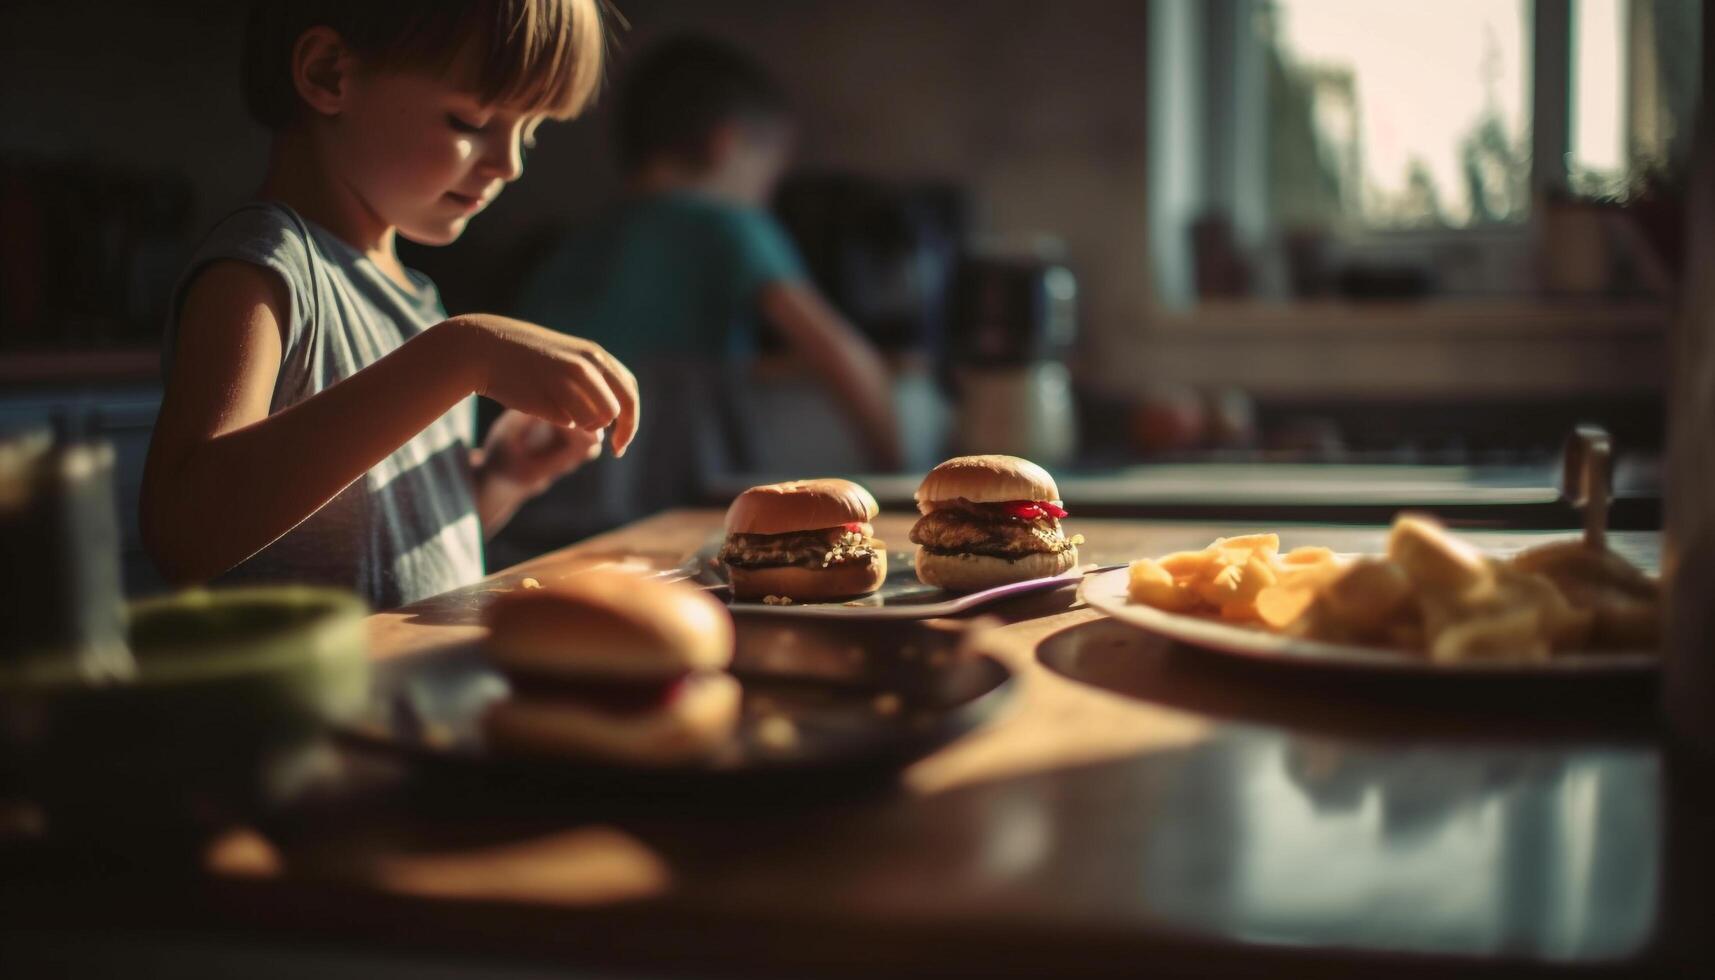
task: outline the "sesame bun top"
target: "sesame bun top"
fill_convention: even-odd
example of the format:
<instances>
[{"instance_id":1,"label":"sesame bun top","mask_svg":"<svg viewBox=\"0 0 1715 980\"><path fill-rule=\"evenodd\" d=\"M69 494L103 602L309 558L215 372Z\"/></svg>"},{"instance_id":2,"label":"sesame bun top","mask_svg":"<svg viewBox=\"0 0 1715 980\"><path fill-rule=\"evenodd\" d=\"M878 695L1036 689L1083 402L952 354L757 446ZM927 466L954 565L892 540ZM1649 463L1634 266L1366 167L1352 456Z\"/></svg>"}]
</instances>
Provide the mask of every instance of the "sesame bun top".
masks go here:
<instances>
[{"instance_id":1,"label":"sesame bun top","mask_svg":"<svg viewBox=\"0 0 1715 980\"><path fill-rule=\"evenodd\" d=\"M1014 501L1048 501L1060 504L1060 494L1053 477L1039 465L1021 458L1007 455L974 455L947 460L930 471L916 492L915 497L919 510L927 515L939 504L961 498L978 503L994 503Z\"/></svg>"},{"instance_id":2,"label":"sesame bun top","mask_svg":"<svg viewBox=\"0 0 1715 980\"><path fill-rule=\"evenodd\" d=\"M874 498L866 489L851 481L829 478L786 482L753 487L745 491L734 500L726 516L727 534L779 534L836 527L849 523L868 523L877 515L879 508Z\"/></svg>"}]
</instances>

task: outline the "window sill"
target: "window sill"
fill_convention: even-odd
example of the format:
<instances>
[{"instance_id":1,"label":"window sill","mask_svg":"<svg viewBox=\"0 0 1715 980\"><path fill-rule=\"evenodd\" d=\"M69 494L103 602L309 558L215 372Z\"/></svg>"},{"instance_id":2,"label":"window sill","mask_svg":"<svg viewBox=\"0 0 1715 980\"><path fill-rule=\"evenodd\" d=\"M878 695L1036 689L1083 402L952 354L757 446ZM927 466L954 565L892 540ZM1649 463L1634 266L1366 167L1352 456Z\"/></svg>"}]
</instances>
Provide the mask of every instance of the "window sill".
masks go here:
<instances>
[{"instance_id":1,"label":"window sill","mask_svg":"<svg viewBox=\"0 0 1715 980\"><path fill-rule=\"evenodd\" d=\"M1661 391L1666 377L1666 344L1673 308L1664 304L1524 300L1448 301L1404 303L1332 302L1281 304L1212 301L1189 311L1160 311L1131 336L1106 338L1091 355L1088 377L1103 390L1126 392L1171 387L1236 387L1264 397L1336 397L1381 401L1634 394Z\"/></svg>"},{"instance_id":2,"label":"window sill","mask_svg":"<svg viewBox=\"0 0 1715 980\"><path fill-rule=\"evenodd\" d=\"M1209 339L1351 337L1401 338L1407 336L1525 338L1607 335L1662 336L1671 320L1674 308L1665 302L1632 300L1585 300L1568 298L1392 301L1315 301L1281 303L1241 300L1203 302L1189 310L1160 311L1148 318L1144 334Z\"/></svg>"}]
</instances>

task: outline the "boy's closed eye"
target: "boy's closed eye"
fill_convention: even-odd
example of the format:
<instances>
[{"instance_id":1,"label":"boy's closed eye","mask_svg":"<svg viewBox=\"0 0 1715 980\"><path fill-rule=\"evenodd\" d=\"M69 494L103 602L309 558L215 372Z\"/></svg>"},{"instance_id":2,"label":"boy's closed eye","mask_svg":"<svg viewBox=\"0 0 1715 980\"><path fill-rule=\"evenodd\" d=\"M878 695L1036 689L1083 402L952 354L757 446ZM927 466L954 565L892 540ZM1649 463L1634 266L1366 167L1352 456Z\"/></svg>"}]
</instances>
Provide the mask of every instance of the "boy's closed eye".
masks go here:
<instances>
[{"instance_id":1,"label":"boy's closed eye","mask_svg":"<svg viewBox=\"0 0 1715 980\"><path fill-rule=\"evenodd\" d=\"M462 117L458 112L448 112L447 117L447 122L455 131L469 135L475 135L480 134L488 128L489 124L485 122L474 122ZM534 149L537 144L535 133L540 121L536 120L530 124L520 140L520 148L525 151Z\"/></svg>"},{"instance_id":2,"label":"boy's closed eye","mask_svg":"<svg viewBox=\"0 0 1715 980\"><path fill-rule=\"evenodd\" d=\"M461 117L458 113L448 112L447 117L447 123L456 131L468 134L478 134L484 129L484 124L470 121Z\"/></svg>"}]
</instances>

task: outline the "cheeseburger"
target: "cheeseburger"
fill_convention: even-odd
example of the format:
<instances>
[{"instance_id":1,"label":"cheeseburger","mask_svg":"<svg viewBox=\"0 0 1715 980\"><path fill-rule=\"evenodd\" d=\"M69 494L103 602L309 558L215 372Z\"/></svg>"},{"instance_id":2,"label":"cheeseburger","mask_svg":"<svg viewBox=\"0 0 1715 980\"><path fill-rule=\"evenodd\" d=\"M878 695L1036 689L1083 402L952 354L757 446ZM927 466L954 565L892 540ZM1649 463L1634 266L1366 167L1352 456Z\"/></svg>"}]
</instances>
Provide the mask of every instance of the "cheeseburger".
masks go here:
<instances>
[{"instance_id":1,"label":"cheeseburger","mask_svg":"<svg viewBox=\"0 0 1715 980\"><path fill-rule=\"evenodd\" d=\"M509 678L513 695L492 705L482 720L486 736L496 748L517 752L558 755L633 765L672 765L705 756L729 739L739 717L741 687L725 670L732 658L735 631L723 605L693 587L621 573L594 571L549 588L528 589L500 596L488 609L485 656Z\"/></svg>"},{"instance_id":2,"label":"cheeseburger","mask_svg":"<svg viewBox=\"0 0 1715 980\"><path fill-rule=\"evenodd\" d=\"M865 488L842 479L818 479L756 486L737 496L726 515L726 539L718 556L727 568L735 599L754 599L775 596L802 601L818 601L864 595L878 590L886 575L885 544L875 538L871 522L878 512L877 502Z\"/></svg>"},{"instance_id":3,"label":"cheeseburger","mask_svg":"<svg viewBox=\"0 0 1715 980\"><path fill-rule=\"evenodd\" d=\"M1060 574L1076 566L1078 538L1067 539L1059 523L1066 516L1054 479L1037 464L1004 454L956 457L935 467L924 480L914 496L922 516L910 532L910 540L919 546L914 560L918 577L923 583L959 592L970 592L1004 584Z\"/></svg>"}]
</instances>

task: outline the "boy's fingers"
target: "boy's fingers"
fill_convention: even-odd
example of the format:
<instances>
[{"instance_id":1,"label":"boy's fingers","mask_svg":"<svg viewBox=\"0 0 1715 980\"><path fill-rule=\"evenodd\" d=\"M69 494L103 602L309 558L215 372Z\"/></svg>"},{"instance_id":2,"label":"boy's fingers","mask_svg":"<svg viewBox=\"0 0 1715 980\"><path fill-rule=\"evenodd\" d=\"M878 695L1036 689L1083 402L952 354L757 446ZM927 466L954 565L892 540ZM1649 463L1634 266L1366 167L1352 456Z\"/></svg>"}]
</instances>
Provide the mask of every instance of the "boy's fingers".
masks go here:
<instances>
[{"instance_id":1,"label":"boy's fingers","mask_svg":"<svg viewBox=\"0 0 1715 980\"><path fill-rule=\"evenodd\" d=\"M619 402L619 409L613 422L613 444L616 455L621 455L635 436L639 424L640 404L636 379L625 365L604 350L594 352L594 358Z\"/></svg>"},{"instance_id":2,"label":"boy's fingers","mask_svg":"<svg viewBox=\"0 0 1715 980\"><path fill-rule=\"evenodd\" d=\"M611 422L618 409L609 407L607 403L612 394L606 392L605 383L600 381L598 374L596 386L589 385L587 377L576 369L561 391L564 404L571 416L571 421L578 428L593 430L603 428ZM609 399L603 399L602 394L609 394Z\"/></svg>"},{"instance_id":3,"label":"boy's fingers","mask_svg":"<svg viewBox=\"0 0 1715 980\"><path fill-rule=\"evenodd\" d=\"M565 430L559 448L571 455L581 454L592 446L601 446L605 432L604 428L592 430L581 428Z\"/></svg>"},{"instance_id":4,"label":"boy's fingers","mask_svg":"<svg viewBox=\"0 0 1715 980\"><path fill-rule=\"evenodd\" d=\"M604 430L590 430L582 428L562 429L563 434L553 452L544 458L547 468L562 472L573 465L594 460L602 454Z\"/></svg>"},{"instance_id":5,"label":"boy's fingers","mask_svg":"<svg viewBox=\"0 0 1715 980\"><path fill-rule=\"evenodd\" d=\"M573 430L546 420L529 418L527 424L519 428L514 437L515 443L521 445L526 451L534 453L554 450L564 444L565 433Z\"/></svg>"},{"instance_id":6,"label":"boy's fingers","mask_svg":"<svg viewBox=\"0 0 1715 980\"><path fill-rule=\"evenodd\" d=\"M574 384L599 411L599 418L585 427L592 428L604 427L612 423L622 412L622 403L608 374L593 360L578 360L573 368Z\"/></svg>"}]
</instances>

